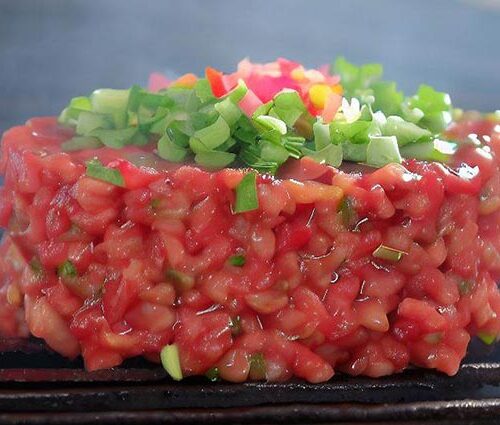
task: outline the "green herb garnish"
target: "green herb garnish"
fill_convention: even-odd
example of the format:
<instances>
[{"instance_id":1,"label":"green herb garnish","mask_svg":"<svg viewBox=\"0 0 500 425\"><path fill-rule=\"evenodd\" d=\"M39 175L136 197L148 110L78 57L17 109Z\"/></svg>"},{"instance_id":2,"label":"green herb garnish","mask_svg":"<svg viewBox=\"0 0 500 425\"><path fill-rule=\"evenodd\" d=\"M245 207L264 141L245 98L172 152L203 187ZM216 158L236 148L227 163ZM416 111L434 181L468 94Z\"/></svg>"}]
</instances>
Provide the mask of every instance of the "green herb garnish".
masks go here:
<instances>
[{"instance_id":1,"label":"green herb garnish","mask_svg":"<svg viewBox=\"0 0 500 425\"><path fill-rule=\"evenodd\" d=\"M179 351L176 344L172 344L164 347L161 351L160 356L162 365L167 372L174 380L179 381L183 379L182 369L180 363Z\"/></svg>"},{"instance_id":2,"label":"green herb garnish","mask_svg":"<svg viewBox=\"0 0 500 425\"><path fill-rule=\"evenodd\" d=\"M213 368L208 369L205 375L211 382L216 382L220 379L219 374L219 369L216 367L211 367Z\"/></svg>"},{"instance_id":3,"label":"green herb garnish","mask_svg":"<svg viewBox=\"0 0 500 425\"><path fill-rule=\"evenodd\" d=\"M86 174L90 177L110 183L117 186L124 187L125 183L124 179L121 173L118 169L110 168L103 165L98 159L93 159L87 162Z\"/></svg>"},{"instance_id":4,"label":"green herb garnish","mask_svg":"<svg viewBox=\"0 0 500 425\"><path fill-rule=\"evenodd\" d=\"M65 262L58 266L57 273L59 277L66 278L70 278L77 277L78 273L76 268L73 263L69 260L66 260Z\"/></svg>"},{"instance_id":5,"label":"green herb garnish","mask_svg":"<svg viewBox=\"0 0 500 425\"><path fill-rule=\"evenodd\" d=\"M234 255L230 257L229 258L228 260L231 265L237 267L241 267L245 265L246 261L246 257L244 255L238 254L240 255Z\"/></svg>"},{"instance_id":6,"label":"green herb garnish","mask_svg":"<svg viewBox=\"0 0 500 425\"><path fill-rule=\"evenodd\" d=\"M400 261L403 256L407 254L406 252L393 248L381 244L372 254L374 257L382 259L388 261L392 262L396 262Z\"/></svg>"},{"instance_id":7,"label":"green herb garnish","mask_svg":"<svg viewBox=\"0 0 500 425\"><path fill-rule=\"evenodd\" d=\"M312 116L303 93L285 87L266 103L258 106L251 116L245 115L240 103L250 90L241 78L235 87L221 98L214 96L209 81L201 77L192 88L171 86L155 94L136 85L127 90L100 89L85 97L74 97L59 116L59 121L75 129L76 136L63 144L63 150L95 149L104 146L116 149L129 145L157 144L156 153L163 159L174 162L192 160L201 166L211 170L232 166L247 166L259 172L274 174L290 158L310 157L318 162L337 167L344 161L362 162L375 167L382 167L389 163L400 163L405 157L431 161L448 162L456 150L456 144L443 139L443 132L451 122L453 111L449 95L422 84L414 96L405 96L392 81L383 81L383 67L378 64L355 65L339 57L332 66L332 72L339 74L344 97L342 107L331 122L325 124L320 117ZM112 173L93 170L89 175L121 186L123 182L116 170Z\"/></svg>"},{"instance_id":8,"label":"green herb garnish","mask_svg":"<svg viewBox=\"0 0 500 425\"><path fill-rule=\"evenodd\" d=\"M243 177L243 178L236 188L236 199L234 209L234 213L240 213L254 210L259 207L259 203L257 194L257 190L256 179L257 177L256 173L249 173Z\"/></svg>"}]
</instances>

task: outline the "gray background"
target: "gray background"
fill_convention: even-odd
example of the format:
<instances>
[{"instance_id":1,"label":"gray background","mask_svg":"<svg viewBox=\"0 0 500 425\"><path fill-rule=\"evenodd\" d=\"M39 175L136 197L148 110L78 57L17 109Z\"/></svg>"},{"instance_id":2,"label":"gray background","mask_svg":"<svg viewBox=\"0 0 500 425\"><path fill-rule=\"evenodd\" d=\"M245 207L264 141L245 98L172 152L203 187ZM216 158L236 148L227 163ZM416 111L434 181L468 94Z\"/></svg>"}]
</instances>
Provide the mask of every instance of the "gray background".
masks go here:
<instances>
[{"instance_id":1,"label":"gray background","mask_svg":"<svg viewBox=\"0 0 500 425\"><path fill-rule=\"evenodd\" d=\"M467 108L490 110L500 107L500 0L350 0L336 1L252 0L174 1L144 0L0 0L0 131L36 115L57 114L71 96L85 94L98 87L127 87L134 83L144 83L152 70L165 71L171 76L191 71L201 73L207 64L229 71L245 56L257 61L268 61L282 55L303 62L309 66L323 64L340 54L357 63L376 61L384 63L387 77L397 80L405 91L414 90L420 82L426 82L451 93L455 104Z\"/></svg>"}]
</instances>

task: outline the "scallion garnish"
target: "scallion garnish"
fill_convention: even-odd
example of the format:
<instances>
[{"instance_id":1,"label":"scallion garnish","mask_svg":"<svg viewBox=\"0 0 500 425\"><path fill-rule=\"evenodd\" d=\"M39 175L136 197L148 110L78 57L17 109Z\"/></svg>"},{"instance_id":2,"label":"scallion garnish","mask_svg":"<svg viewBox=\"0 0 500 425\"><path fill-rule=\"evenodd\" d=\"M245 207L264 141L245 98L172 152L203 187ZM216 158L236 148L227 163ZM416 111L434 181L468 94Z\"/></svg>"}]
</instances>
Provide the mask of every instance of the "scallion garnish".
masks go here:
<instances>
[{"instance_id":1,"label":"scallion garnish","mask_svg":"<svg viewBox=\"0 0 500 425\"><path fill-rule=\"evenodd\" d=\"M266 378L266 363L264 355L261 353L254 353L249 357L250 369L249 376L255 380L262 380Z\"/></svg>"},{"instance_id":2,"label":"scallion garnish","mask_svg":"<svg viewBox=\"0 0 500 425\"><path fill-rule=\"evenodd\" d=\"M98 139L94 137L84 136L75 136L69 140L62 143L61 147L64 151L68 152L89 149L97 149L103 146L103 145Z\"/></svg>"},{"instance_id":3,"label":"scallion garnish","mask_svg":"<svg viewBox=\"0 0 500 425\"><path fill-rule=\"evenodd\" d=\"M235 336L240 334L242 329L241 326L241 320L240 316L236 316L231 318L230 325L232 335Z\"/></svg>"},{"instance_id":4,"label":"scallion garnish","mask_svg":"<svg viewBox=\"0 0 500 425\"><path fill-rule=\"evenodd\" d=\"M340 84L322 82L323 75L315 69L309 74L300 66L283 79L283 85L276 94L261 101L255 90L247 88L245 71L226 78L221 72L213 70L193 83L193 75L189 76L189 84L175 84L154 93L135 85L128 90L103 89L94 91L90 97L75 97L59 116L60 122L75 128L76 136L62 145L64 150L95 149L104 146L116 149L129 145L143 145L156 141L158 155L167 161L180 162L192 158L201 166L212 169L242 164L261 172L274 174L290 158L310 157L316 161L337 167L344 161L362 162L374 167L382 167L390 163L400 163L405 157L431 161L448 162L455 152L458 145L443 139L443 132L450 122L453 111L448 94L435 91L431 86L422 85L414 96L406 97L397 88L395 83L382 80L383 68L378 64L369 64L357 67L340 57L332 67L332 71L340 75ZM322 108L327 108L326 98L331 95L343 97L329 114L323 114ZM234 84L236 78L238 83L228 92L226 84ZM286 81L296 81L288 87Z\"/></svg>"},{"instance_id":5,"label":"scallion garnish","mask_svg":"<svg viewBox=\"0 0 500 425\"><path fill-rule=\"evenodd\" d=\"M70 278L77 277L78 273L76 268L73 263L69 260L66 260L65 262L58 266L57 273L59 277L66 278Z\"/></svg>"},{"instance_id":6,"label":"scallion garnish","mask_svg":"<svg viewBox=\"0 0 500 425\"><path fill-rule=\"evenodd\" d=\"M166 273L166 278L173 283L177 291L182 292L190 289L194 286L195 282L194 277L180 271L173 269L168 269Z\"/></svg>"},{"instance_id":7,"label":"scallion garnish","mask_svg":"<svg viewBox=\"0 0 500 425\"><path fill-rule=\"evenodd\" d=\"M238 254L240 255L234 255L230 257L229 258L228 260L231 265L237 267L241 267L245 265L246 261L246 257L244 255Z\"/></svg>"},{"instance_id":8,"label":"scallion garnish","mask_svg":"<svg viewBox=\"0 0 500 425\"><path fill-rule=\"evenodd\" d=\"M436 139L436 140L413 143L407 145L401 148L401 154L407 158L413 158L421 160L442 162L443 163L449 162L458 149L457 143Z\"/></svg>"},{"instance_id":9,"label":"scallion garnish","mask_svg":"<svg viewBox=\"0 0 500 425\"><path fill-rule=\"evenodd\" d=\"M397 262L401 260L402 256L408 254L401 250L389 247L382 244L374 251L373 251L372 255L377 258L392 262Z\"/></svg>"},{"instance_id":10,"label":"scallion garnish","mask_svg":"<svg viewBox=\"0 0 500 425\"><path fill-rule=\"evenodd\" d=\"M258 208L259 204L257 192L257 186L256 182L257 174L252 172L245 175L241 181L236 188L236 199L234 209L234 213L241 213L254 210Z\"/></svg>"},{"instance_id":11,"label":"scallion garnish","mask_svg":"<svg viewBox=\"0 0 500 425\"><path fill-rule=\"evenodd\" d=\"M195 162L204 167L210 169L218 169L226 167L232 163L235 160L236 154L228 152L220 151L208 151L206 152L200 152L195 155Z\"/></svg>"},{"instance_id":12,"label":"scallion garnish","mask_svg":"<svg viewBox=\"0 0 500 425\"><path fill-rule=\"evenodd\" d=\"M396 136L375 136L370 138L370 142L368 144L366 153L367 157L366 164L376 167L382 167L390 163L402 163L402 158L399 151L399 149Z\"/></svg>"},{"instance_id":13,"label":"scallion garnish","mask_svg":"<svg viewBox=\"0 0 500 425\"><path fill-rule=\"evenodd\" d=\"M357 219L357 215L355 210L349 197L344 197L340 203L337 209L340 215L343 224L346 229L351 229L355 224Z\"/></svg>"},{"instance_id":14,"label":"scallion garnish","mask_svg":"<svg viewBox=\"0 0 500 425\"><path fill-rule=\"evenodd\" d=\"M216 382L220 379L219 376L219 369L216 367L211 367L213 368L208 369L206 373L205 374L206 378L210 380L212 382Z\"/></svg>"},{"instance_id":15,"label":"scallion garnish","mask_svg":"<svg viewBox=\"0 0 500 425\"><path fill-rule=\"evenodd\" d=\"M34 257L30 260L29 265L35 277L39 278L43 277L44 273L44 269L40 261L37 257Z\"/></svg>"},{"instance_id":16,"label":"scallion garnish","mask_svg":"<svg viewBox=\"0 0 500 425\"><path fill-rule=\"evenodd\" d=\"M472 292L473 286L474 286L474 282L469 280L460 280L462 281L458 282L458 288L460 295L465 296L463 295L467 295Z\"/></svg>"},{"instance_id":17,"label":"scallion garnish","mask_svg":"<svg viewBox=\"0 0 500 425\"><path fill-rule=\"evenodd\" d=\"M165 133L158 142L158 155L162 158L172 162L182 162L186 157L188 153L187 149L178 145L172 141L168 133Z\"/></svg>"},{"instance_id":18,"label":"scallion garnish","mask_svg":"<svg viewBox=\"0 0 500 425\"><path fill-rule=\"evenodd\" d=\"M480 340L485 344L487 345L491 345L496 342L497 336L497 335L491 333L480 331L477 335Z\"/></svg>"},{"instance_id":19,"label":"scallion garnish","mask_svg":"<svg viewBox=\"0 0 500 425\"><path fill-rule=\"evenodd\" d=\"M160 354L161 362L163 367L166 371L174 380L179 381L183 379L183 376L180 361L179 352L178 348L176 344L170 344L172 345L167 345L162 349Z\"/></svg>"},{"instance_id":20,"label":"scallion garnish","mask_svg":"<svg viewBox=\"0 0 500 425\"><path fill-rule=\"evenodd\" d=\"M93 159L87 162L86 174L90 177L110 183L117 186L124 187L125 183L124 179L121 173L118 169L110 168L103 165L98 159Z\"/></svg>"}]
</instances>

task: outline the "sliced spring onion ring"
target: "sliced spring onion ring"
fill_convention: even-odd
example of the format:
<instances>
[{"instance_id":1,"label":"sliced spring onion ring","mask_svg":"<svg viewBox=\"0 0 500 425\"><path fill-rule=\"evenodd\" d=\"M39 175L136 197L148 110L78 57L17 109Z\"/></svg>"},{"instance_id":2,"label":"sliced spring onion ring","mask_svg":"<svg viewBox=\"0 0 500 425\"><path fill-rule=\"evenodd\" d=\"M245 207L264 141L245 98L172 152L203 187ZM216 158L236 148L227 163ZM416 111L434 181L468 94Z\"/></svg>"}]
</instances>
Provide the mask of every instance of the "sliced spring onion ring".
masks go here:
<instances>
[{"instance_id":1,"label":"sliced spring onion ring","mask_svg":"<svg viewBox=\"0 0 500 425\"><path fill-rule=\"evenodd\" d=\"M246 259L244 255L234 255L230 257L229 258L228 260L230 264L236 267L241 267L245 265L246 261Z\"/></svg>"},{"instance_id":2,"label":"sliced spring onion ring","mask_svg":"<svg viewBox=\"0 0 500 425\"><path fill-rule=\"evenodd\" d=\"M379 258L388 261L392 262L396 262L400 261L403 255L408 255L404 251L393 248L381 244L376 250L372 252L373 257Z\"/></svg>"},{"instance_id":3,"label":"sliced spring onion ring","mask_svg":"<svg viewBox=\"0 0 500 425\"><path fill-rule=\"evenodd\" d=\"M98 149L104 145L96 138L87 136L76 136L71 139L67 141L62 143L61 146L62 150L67 152L83 150L88 149Z\"/></svg>"},{"instance_id":4,"label":"sliced spring onion ring","mask_svg":"<svg viewBox=\"0 0 500 425\"><path fill-rule=\"evenodd\" d=\"M160 354L161 362L163 367L166 371L174 380L179 381L183 379L182 369L180 363L179 351L176 343L171 345L167 345L162 349Z\"/></svg>"},{"instance_id":5,"label":"sliced spring onion ring","mask_svg":"<svg viewBox=\"0 0 500 425\"><path fill-rule=\"evenodd\" d=\"M257 176L254 172L246 174L236 188L236 199L234 209L234 213L241 213L251 211L256 209L259 207L259 203L257 193L257 189L256 180Z\"/></svg>"},{"instance_id":6,"label":"sliced spring onion ring","mask_svg":"<svg viewBox=\"0 0 500 425\"><path fill-rule=\"evenodd\" d=\"M477 335L480 340L485 344L487 345L491 345L496 342L497 338L497 335L485 332L479 332Z\"/></svg>"},{"instance_id":7,"label":"sliced spring onion ring","mask_svg":"<svg viewBox=\"0 0 500 425\"><path fill-rule=\"evenodd\" d=\"M58 266L57 273L59 277L77 277L78 273L76 268L73 263L69 260L66 260L65 262Z\"/></svg>"},{"instance_id":8,"label":"sliced spring onion ring","mask_svg":"<svg viewBox=\"0 0 500 425\"><path fill-rule=\"evenodd\" d=\"M257 380L261 380L266 378L266 363L264 355L261 353L255 353L251 355L249 360L250 364L250 370L249 374L251 378Z\"/></svg>"},{"instance_id":9,"label":"sliced spring onion ring","mask_svg":"<svg viewBox=\"0 0 500 425\"><path fill-rule=\"evenodd\" d=\"M94 159L87 162L86 174L90 177L107 182L120 187L125 187L125 182L121 172L117 169L106 167L97 159Z\"/></svg>"}]
</instances>

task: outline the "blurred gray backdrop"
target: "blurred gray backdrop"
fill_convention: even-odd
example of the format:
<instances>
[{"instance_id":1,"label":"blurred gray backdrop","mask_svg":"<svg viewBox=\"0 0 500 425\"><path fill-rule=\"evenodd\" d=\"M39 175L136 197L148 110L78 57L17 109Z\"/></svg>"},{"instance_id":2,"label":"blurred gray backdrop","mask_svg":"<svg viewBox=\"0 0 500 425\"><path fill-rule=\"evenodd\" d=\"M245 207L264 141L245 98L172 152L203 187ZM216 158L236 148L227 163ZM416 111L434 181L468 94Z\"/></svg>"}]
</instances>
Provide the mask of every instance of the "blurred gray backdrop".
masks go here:
<instances>
[{"instance_id":1,"label":"blurred gray backdrop","mask_svg":"<svg viewBox=\"0 0 500 425\"><path fill-rule=\"evenodd\" d=\"M500 108L500 0L420 0L412 1L390 0L297 1L291 0L198 0L171 1L149 0L0 0L0 132L35 115L57 114L70 97L87 93L98 87L127 87L134 83L145 83L150 72L156 70L163 71L172 76L191 71L201 74L206 64L228 71L245 55L256 61L268 61L280 56L302 61L309 66L324 64L340 54L357 63L375 61L384 63L387 77L398 81L405 91L414 90L420 82L427 82L451 93L455 104L465 108L488 110Z\"/></svg>"}]
</instances>

